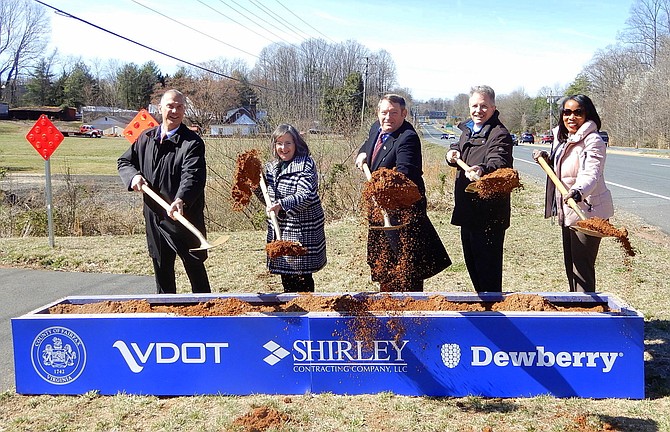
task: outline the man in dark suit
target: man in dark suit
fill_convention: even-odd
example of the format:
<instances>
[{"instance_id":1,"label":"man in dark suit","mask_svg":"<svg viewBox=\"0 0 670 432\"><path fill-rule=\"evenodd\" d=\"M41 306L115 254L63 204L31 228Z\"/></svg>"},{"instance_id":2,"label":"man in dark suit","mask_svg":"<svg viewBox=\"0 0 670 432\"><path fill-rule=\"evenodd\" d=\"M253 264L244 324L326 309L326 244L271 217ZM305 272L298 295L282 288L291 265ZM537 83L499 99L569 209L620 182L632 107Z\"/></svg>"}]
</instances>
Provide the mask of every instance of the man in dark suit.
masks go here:
<instances>
[{"instance_id":1,"label":"man in dark suit","mask_svg":"<svg viewBox=\"0 0 670 432\"><path fill-rule=\"evenodd\" d=\"M177 254L182 261L194 293L211 293L208 277L204 264L207 257L207 251L188 251L198 247L200 243L196 237L181 224L172 219L174 213L179 212L204 234L205 230L204 215L204 191L206 179L205 146L201 138L182 123L185 113L185 97L178 90L169 90L162 96L160 104L162 124L142 132L136 141L117 161L119 175L128 189L141 192L142 187L150 187L171 205L168 212L150 198L144 195L144 213L149 254L153 261L157 293L176 293L175 271L174 267Z\"/></svg>"},{"instance_id":2,"label":"man in dark suit","mask_svg":"<svg viewBox=\"0 0 670 432\"><path fill-rule=\"evenodd\" d=\"M475 193L466 192L467 186L473 181L500 168L512 168L513 164L512 150L513 146L511 135L499 119L499 113L495 105L495 92L490 86L478 86L471 89L469 101L471 119L457 125L462 131L459 142L452 144L446 155L446 160L450 166L457 167L457 159L461 159L471 168L466 171L459 169L455 184L455 202L451 223L461 227L461 238L465 263L476 292L502 292L503 258L503 251L505 232L510 225L511 203L509 194L484 200Z\"/></svg>"},{"instance_id":3,"label":"man in dark suit","mask_svg":"<svg viewBox=\"0 0 670 432\"><path fill-rule=\"evenodd\" d=\"M391 219L397 223L402 219L408 225L396 230L369 230L368 236L367 260L371 270L372 280L380 282L380 291L423 291L424 280L435 275L449 266L451 261L426 212L427 203L425 195L425 186L422 176L422 164L421 143L418 135L412 125L405 120L407 110L404 98L393 93L382 97L378 105L378 121L371 126L368 139L362 146L356 159L356 165L360 170L365 162L372 171L382 168L394 169L403 174L416 185L422 198L410 208L390 212Z\"/></svg>"}]
</instances>

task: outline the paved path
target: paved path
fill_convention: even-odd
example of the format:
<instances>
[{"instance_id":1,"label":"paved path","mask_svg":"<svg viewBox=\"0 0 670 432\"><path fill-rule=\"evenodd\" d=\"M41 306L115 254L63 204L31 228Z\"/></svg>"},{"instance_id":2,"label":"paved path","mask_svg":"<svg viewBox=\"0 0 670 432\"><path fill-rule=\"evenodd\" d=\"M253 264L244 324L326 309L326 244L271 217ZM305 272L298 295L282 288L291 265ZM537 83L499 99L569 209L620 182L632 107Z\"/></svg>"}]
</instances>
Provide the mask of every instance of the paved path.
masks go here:
<instances>
[{"instance_id":1,"label":"paved path","mask_svg":"<svg viewBox=\"0 0 670 432\"><path fill-rule=\"evenodd\" d=\"M0 392L15 389L12 336L11 331L11 318L18 317L66 296L132 294L151 294L155 293L154 281L152 276L142 276L90 273L61 272L7 268L0 268Z\"/></svg>"}]
</instances>

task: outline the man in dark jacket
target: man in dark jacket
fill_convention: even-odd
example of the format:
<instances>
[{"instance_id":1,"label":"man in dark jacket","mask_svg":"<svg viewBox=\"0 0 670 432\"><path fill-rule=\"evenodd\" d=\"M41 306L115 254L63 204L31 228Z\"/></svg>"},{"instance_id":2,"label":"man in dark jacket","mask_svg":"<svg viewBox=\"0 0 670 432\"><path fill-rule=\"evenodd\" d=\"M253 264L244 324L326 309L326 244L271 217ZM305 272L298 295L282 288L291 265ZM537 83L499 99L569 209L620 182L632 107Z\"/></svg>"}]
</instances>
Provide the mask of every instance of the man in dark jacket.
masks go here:
<instances>
[{"instance_id":1,"label":"man in dark jacket","mask_svg":"<svg viewBox=\"0 0 670 432\"><path fill-rule=\"evenodd\" d=\"M362 146L356 159L356 165L360 170L365 162L372 172L380 168L395 169L404 175L416 185L422 198L409 209L395 211L390 216L397 224L402 216L407 225L397 230L368 230L367 262L371 268L372 280L380 282L380 291L423 291L423 281L448 267L451 261L438 235L426 213L425 185L422 176L422 159L420 139L412 125L405 120L407 113L405 100L401 96L391 94L383 97L378 104L378 121L373 124L370 130L368 139Z\"/></svg>"},{"instance_id":2,"label":"man in dark jacket","mask_svg":"<svg viewBox=\"0 0 670 432\"><path fill-rule=\"evenodd\" d=\"M194 293L210 293L210 286L204 263L207 257L207 251L188 251L201 245L199 240L181 224L172 219L174 212L179 212L204 234L205 230L204 215L204 190L206 179L205 148L203 140L195 133L182 124L185 112L185 97L178 90L169 90L162 96L160 105L162 124L141 133L136 141L117 161L119 175L128 189L141 192L142 187L150 187L171 205L168 212L145 194L143 211L145 219L148 250L153 262L157 293L176 293L175 271L174 267L177 254L181 258Z\"/></svg>"},{"instance_id":3,"label":"man in dark jacket","mask_svg":"<svg viewBox=\"0 0 670 432\"><path fill-rule=\"evenodd\" d=\"M455 184L455 203L451 223L461 227L461 238L465 263L475 290L479 292L487 291L498 292L502 291L503 248L505 233L510 224L510 196L506 195L490 199L482 199L475 193L466 192L466 188L473 180L501 168L512 168L513 163L512 152L513 144L511 135L499 119L495 104L495 92L490 86L477 86L471 90L469 102L471 119L458 125L462 132L459 142L452 143L446 157L447 162L452 166L457 166L457 159L461 159L471 168L466 171L459 169Z\"/></svg>"}]
</instances>

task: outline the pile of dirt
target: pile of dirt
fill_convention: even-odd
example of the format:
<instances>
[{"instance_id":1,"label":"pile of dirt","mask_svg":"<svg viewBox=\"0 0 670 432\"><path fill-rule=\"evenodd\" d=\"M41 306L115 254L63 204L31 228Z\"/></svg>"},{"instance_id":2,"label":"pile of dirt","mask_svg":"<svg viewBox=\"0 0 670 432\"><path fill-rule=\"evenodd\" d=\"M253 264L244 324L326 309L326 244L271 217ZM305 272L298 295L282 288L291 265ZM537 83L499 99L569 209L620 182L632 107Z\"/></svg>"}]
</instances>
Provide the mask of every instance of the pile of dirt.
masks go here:
<instances>
[{"instance_id":1,"label":"pile of dirt","mask_svg":"<svg viewBox=\"0 0 670 432\"><path fill-rule=\"evenodd\" d=\"M231 191L233 202L233 210L240 211L246 207L249 203L254 190L259 187L260 178L262 170L262 163L258 157L258 153L256 149L252 149L237 156L233 184Z\"/></svg>"},{"instance_id":2,"label":"pile of dirt","mask_svg":"<svg viewBox=\"0 0 670 432\"><path fill-rule=\"evenodd\" d=\"M379 168L372 173L370 181L366 182L363 192L364 201L375 201L378 206L388 211L399 209L407 208L416 202L421 199L421 194L417 186L406 176L395 169Z\"/></svg>"},{"instance_id":3,"label":"pile of dirt","mask_svg":"<svg viewBox=\"0 0 670 432\"><path fill-rule=\"evenodd\" d=\"M405 312L442 312L453 311L457 312L510 311L549 312L611 312L605 303L600 303L591 305L567 306L555 305L540 295L532 294L510 294L501 301L489 302L476 301L454 302L439 294L431 295L424 298L398 297L381 294L348 294L329 296L302 294L286 302L255 304L233 297L219 298L194 304L152 304L146 300L107 301L78 304L60 303L49 308L49 314L90 314L113 313L166 313L179 316L235 316L249 313L326 312L337 312L351 316L371 316L375 314L399 315Z\"/></svg>"},{"instance_id":4,"label":"pile of dirt","mask_svg":"<svg viewBox=\"0 0 670 432\"><path fill-rule=\"evenodd\" d=\"M266 246L266 252L269 258L274 258L284 256L302 256L307 255L308 251L307 249L299 243L291 241L278 240L270 242Z\"/></svg>"},{"instance_id":5,"label":"pile of dirt","mask_svg":"<svg viewBox=\"0 0 670 432\"><path fill-rule=\"evenodd\" d=\"M518 172L511 168L500 168L493 172L485 175L479 180L476 181L474 187L477 191L478 195L483 199L489 199L500 196L509 194L516 189L524 188L520 181Z\"/></svg>"},{"instance_id":6,"label":"pile of dirt","mask_svg":"<svg viewBox=\"0 0 670 432\"><path fill-rule=\"evenodd\" d=\"M290 418L287 414L280 412L274 408L265 406L255 408L250 412L235 419L232 425L242 429L244 432L263 432L271 429L274 430L278 430L287 423L289 422Z\"/></svg>"},{"instance_id":7,"label":"pile of dirt","mask_svg":"<svg viewBox=\"0 0 670 432\"><path fill-rule=\"evenodd\" d=\"M586 229L597 232L609 237L615 237L622 247L627 255L631 257L637 255L629 240L628 236L628 232L625 228L619 229L615 227L607 220L597 217L593 217L589 219L577 221L577 226Z\"/></svg>"}]
</instances>

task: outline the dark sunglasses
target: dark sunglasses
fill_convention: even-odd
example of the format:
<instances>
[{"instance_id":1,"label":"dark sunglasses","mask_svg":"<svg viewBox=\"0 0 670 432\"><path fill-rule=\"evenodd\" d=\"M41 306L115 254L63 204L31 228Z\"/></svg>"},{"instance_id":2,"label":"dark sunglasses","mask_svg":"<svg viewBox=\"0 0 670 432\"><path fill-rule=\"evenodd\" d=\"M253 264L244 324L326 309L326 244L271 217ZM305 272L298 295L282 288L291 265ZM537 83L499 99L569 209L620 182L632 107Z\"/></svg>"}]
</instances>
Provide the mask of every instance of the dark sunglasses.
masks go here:
<instances>
[{"instance_id":1,"label":"dark sunglasses","mask_svg":"<svg viewBox=\"0 0 670 432\"><path fill-rule=\"evenodd\" d=\"M577 117L583 117L584 115L584 110L580 108L578 109L572 110L568 109L564 109L561 114L565 117L569 117L571 115L573 115Z\"/></svg>"}]
</instances>

